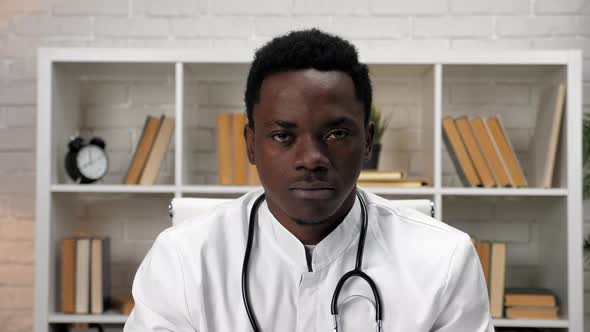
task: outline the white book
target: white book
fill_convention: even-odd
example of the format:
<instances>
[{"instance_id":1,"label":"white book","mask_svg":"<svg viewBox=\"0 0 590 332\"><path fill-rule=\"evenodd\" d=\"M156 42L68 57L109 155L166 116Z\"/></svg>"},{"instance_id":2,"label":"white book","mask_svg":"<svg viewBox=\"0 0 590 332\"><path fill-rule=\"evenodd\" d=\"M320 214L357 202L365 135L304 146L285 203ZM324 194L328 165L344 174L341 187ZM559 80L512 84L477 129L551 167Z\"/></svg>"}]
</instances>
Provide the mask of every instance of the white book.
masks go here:
<instances>
[{"instance_id":1,"label":"white book","mask_svg":"<svg viewBox=\"0 0 590 332\"><path fill-rule=\"evenodd\" d=\"M541 93L540 106L537 114L535 131L529 147L531 156L529 166L529 177L533 186L541 188L551 188L553 180L553 174L555 166L555 162L565 101L565 84L561 82L556 86L552 85L542 90Z\"/></svg>"},{"instance_id":2,"label":"white book","mask_svg":"<svg viewBox=\"0 0 590 332\"><path fill-rule=\"evenodd\" d=\"M101 239L93 238L91 244L91 271L90 276L91 292L90 296L91 308L91 313L96 314L100 314L104 312L103 305L103 243Z\"/></svg>"},{"instance_id":3,"label":"white book","mask_svg":"<svg viewBox=\"0 0 590 332\"><path fill-rule=\"evenodd\" d=\"M90 280L90 239L86 238L80 238L76 240L76 296L75 300L76 304L75 312L78 313L85 314L89 313L89 300L90 290L89 286Z\"/></svg>"}]
</instances>

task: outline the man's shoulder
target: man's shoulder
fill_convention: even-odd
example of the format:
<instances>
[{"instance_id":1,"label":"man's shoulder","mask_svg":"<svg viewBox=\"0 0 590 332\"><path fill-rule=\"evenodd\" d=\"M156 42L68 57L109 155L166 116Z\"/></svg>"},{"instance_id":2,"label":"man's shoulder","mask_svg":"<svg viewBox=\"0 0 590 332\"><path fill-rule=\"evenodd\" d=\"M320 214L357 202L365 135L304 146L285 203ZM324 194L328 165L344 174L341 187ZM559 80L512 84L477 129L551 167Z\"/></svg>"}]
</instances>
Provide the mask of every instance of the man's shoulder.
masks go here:
<instances>
[{"instance_id":1,"label":"man's shoulder","mask_svg":"<svg viewBox=\"0 0 590 332\"><path fill-rule=\"evenodd\" d=\"M202 246L211 241L229 240L228 237L243 237L246 233L249 212L254 199L261 193L260 189L246 193L240 197L217 204L208 209L202 210L196 214L177 224L168 228L161 233L171 241L176 242L176 246L184 246L189 245L193 250L196 247Z\"/></svg>"},{"instance_id":2,"label":"man's shoulder","mask_svg":"<svg viewBox=\"0 0 590 332\"><path fill-rule=\"evenodd\" d=\"M375 229L375 236L382 241L385 246L390 247L398 243L406 244L424 249L415 250L415 252L423 252L429 254L433 251L441 251L451 254L457 246L470 238L466 233L430 216L411 208L401 206L394 201L391 201L370 193L367 193L369 213L376 218Z\"/></svg>"}]
</instances>

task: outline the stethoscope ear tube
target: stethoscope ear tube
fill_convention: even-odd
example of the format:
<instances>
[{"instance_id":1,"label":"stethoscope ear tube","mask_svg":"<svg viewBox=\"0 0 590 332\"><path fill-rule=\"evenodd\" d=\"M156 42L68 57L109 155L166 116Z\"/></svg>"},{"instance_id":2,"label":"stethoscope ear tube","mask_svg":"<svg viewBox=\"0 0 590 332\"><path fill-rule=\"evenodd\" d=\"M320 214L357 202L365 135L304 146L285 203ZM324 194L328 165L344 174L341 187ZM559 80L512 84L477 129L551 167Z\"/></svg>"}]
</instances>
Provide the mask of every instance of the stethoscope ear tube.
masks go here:
<instances>
[{"instance_id":1,"label":"stethoscope ear tube","mask_svg":"<svg viewBox=\"0 0 590 332\"><path fill-rule=\"evenodd\" d=\"M250 213L248 229L247 242L244 257L242 269L242 296L245 308L252 327L255 332L260 332L256 319L249 300L248 273L248 269L249 259L252 247L254 231L255 215L261 202L265 199L265 194L261 194L256 200L253 205Z\"/></svg>"}]
</instances>

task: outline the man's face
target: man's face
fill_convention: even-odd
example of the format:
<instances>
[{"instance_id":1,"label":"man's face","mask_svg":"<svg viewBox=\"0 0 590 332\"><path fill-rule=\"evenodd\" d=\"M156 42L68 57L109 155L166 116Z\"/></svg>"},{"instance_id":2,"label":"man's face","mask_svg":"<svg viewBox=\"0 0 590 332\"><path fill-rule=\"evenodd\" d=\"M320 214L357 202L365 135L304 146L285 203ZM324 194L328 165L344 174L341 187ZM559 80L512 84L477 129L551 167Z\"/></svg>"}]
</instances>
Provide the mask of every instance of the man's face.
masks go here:
<instances>
[{"instance_id":1,"label":"man's face","mask_svg":"<svg viewBox=\"0 0 590 332\"><path fill-rule=\"evenodd\" d=\"M245 134L250 162L256 163L262 187L264 187L269 208L275 213L301 224L316 224L321 223L338 214L344 203L354 199L356 182L364 160L370 155L374 125L364 126L364 113L362 103L356 98L353 81L346 73L338 71L321 71L307 69L277 73L269 76L262 83L259 100L253 110L254 130L247 128Z\"/></svg>"}]
</instances>

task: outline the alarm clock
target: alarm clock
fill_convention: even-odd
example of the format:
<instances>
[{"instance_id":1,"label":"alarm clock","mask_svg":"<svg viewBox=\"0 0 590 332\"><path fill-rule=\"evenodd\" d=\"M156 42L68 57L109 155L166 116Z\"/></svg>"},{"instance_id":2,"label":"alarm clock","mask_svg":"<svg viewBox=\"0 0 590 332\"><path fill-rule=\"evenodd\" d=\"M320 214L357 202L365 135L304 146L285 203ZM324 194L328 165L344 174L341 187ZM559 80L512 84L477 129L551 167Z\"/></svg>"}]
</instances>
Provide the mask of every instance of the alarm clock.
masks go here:
<instances>
[{"instance_id":1,"label":"alarm clock","mask_svg":"<svg viewBox=\"0 0 590 332\"><path fill-rule=\"evenodd\" d=\"M104 177L108 171L108 160L105 148L106 144L101 138L94 137L87 143L81 138L77 136L72 138L68 145L68 152L65 159L65 164L66 172L71 179L77 183L86 184L92 183Z\"/></svg>"}]
</instances>

